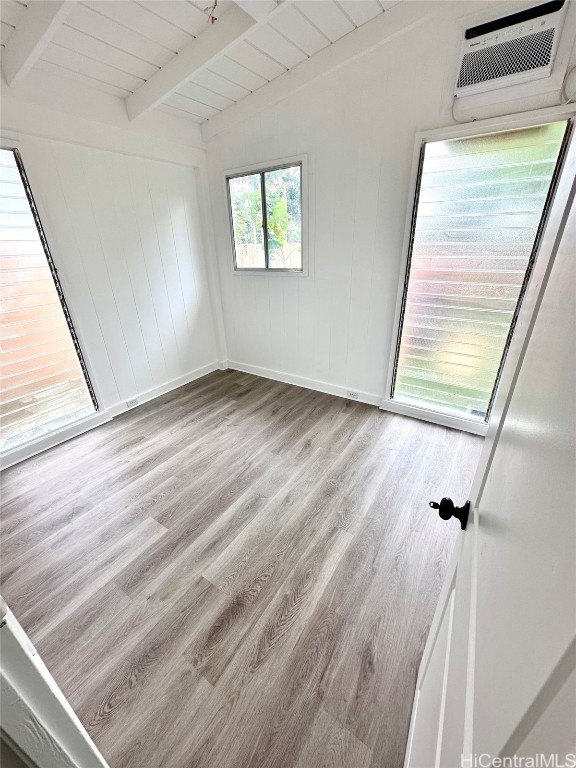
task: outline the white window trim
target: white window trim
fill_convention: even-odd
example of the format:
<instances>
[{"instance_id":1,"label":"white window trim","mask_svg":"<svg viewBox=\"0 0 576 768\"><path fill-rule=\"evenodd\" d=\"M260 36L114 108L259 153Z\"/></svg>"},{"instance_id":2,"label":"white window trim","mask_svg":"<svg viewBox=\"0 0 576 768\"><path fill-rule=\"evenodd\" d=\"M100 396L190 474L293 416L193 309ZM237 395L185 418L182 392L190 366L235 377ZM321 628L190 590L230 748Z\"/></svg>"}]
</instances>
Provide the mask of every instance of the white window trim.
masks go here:
<instances>
[{"instance_id":1,"label":"white window trim","mask_svg":"<svg viewBox=\"0 0 576 768\"><path fill-rule=\"evenodd\" d=\"M393 379L396 356L397 341L401 328L401 313L406 272L410 247L412 224L419 171L421 150L423 143L468 137L488 132L493 132L527 127L557 120L574 118L576 114L576 104L569 104L560 106L462 124L416 133L414 147L404 235L397 298L392 332L389 342L390 351L386 378L385 395L380 405L381 409L421 419L433 423L484 436L488 430L488 423L402 403L390 397ZM497 390L502 387L502 381L497 385Z\"/></svg>"},{"instance_id":2,"label":"white window trim","mask_svg":"<svg viewBox=\"0 0 576 768\"><path fill-rule=\"evenodd\" d=\"M267 276L273 275L287 277L307 277L309 273L309 251L308 242L309 238L308 195L308 154L301 154L226 170L224 174L225 197L228 216L230 236L230 256L231 270L234 275ZM302 228L302 270L284 269L237 269L235 265L234 250L234 233L228 186L228 179L233 176L254 174L291 164L301 164L301 206Z\"/></svg>"}]
</instances>

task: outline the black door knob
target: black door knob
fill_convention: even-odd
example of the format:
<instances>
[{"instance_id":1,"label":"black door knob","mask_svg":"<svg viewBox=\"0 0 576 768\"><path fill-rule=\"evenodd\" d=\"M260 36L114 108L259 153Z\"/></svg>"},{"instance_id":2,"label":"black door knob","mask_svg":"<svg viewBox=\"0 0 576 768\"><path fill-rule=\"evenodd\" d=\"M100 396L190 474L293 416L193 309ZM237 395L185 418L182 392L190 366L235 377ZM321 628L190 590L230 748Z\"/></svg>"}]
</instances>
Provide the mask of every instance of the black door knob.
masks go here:
<instances>
[{"instance_id":1,"label":"black door knob","mask_svg":"<svg viewBox=\"0 0 576 768\"><path fill-rule=\"evenodd\" d=\"M465 530L467 525L470 508L470 501L468 501L461 507L456 507L451 498L444 497L439 504L433 501L429 502L429 507L439 510L439 515L443 520L448 520L452 517L457 518L460 522L462 530Z\"/></svg>"}]
</instances>

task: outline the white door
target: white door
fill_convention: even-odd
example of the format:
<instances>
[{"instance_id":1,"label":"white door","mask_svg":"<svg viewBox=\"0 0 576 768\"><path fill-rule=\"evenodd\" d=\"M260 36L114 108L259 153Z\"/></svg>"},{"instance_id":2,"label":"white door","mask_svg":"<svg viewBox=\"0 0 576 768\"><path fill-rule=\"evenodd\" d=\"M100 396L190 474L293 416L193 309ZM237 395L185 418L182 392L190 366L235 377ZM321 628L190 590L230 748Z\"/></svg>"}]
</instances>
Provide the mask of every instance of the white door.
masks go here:
<instances>
[{"instance_id":1,"label":"white door","mask_svg":"<svg viewBox=\"0 0 576 768\"><path fill-rule=\"evenodd\" d=\"M576 760L563 763L567 754L576 753L576 205L576 144L572 138L503 375L472 494L473 509L467 529L461 534L437 610L419 671L406 756L405 768L481 768L492 765L495 758L559 755L556 762L536 762L532 765L576 766ZM527 761L509 765L531 765Z\"/></svg>"},{"instance_id":2,"label":"white door","mask_svg":"<svg viewBox=\"0 0 576 768\"><path fill-rule=\"evenodd\" d=\"M20 764L33 765L39 768L108 768L107 764L62 693L22 628L0 596L0 697L2 708L0 714L0 729L2 741L6 741L23 760ZM0 761L4 765L3 756Z\"/></svg>"}]
</instances>

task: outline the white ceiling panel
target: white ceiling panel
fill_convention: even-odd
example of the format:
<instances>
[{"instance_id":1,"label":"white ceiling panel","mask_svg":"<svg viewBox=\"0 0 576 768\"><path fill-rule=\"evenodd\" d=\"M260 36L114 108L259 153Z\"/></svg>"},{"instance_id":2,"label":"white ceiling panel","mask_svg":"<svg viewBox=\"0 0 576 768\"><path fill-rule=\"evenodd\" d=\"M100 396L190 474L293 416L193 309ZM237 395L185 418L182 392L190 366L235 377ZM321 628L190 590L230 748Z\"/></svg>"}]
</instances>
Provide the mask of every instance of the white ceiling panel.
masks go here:
<instances>
[{"instance_id":1,"label":"white ceiling panel","mask_svg":"<svg viewBox=\"0 0 576 768\"><path fill-rule=\"evenodd\" d=\"M306 54L269 25L266 25L251 33L248 38L251 43L284 66L289 69L307 58Z\"/></svg>"},{"instance_id":2,"label":"white ceiling panel","mask_svg":"<svg viewBox=\"0 0 576 768\"><path fill-rule=\"evenodd\" d=\"M120 98L124 98L129 95L129 91L86 76L78 72L43 59L41 59L36 63L34 68L55 75L64 79L72 80L77 82L88 88L102 91Z\"/></svg>"},{"instance_id":3,"label":"white ceiling panel","mask_svg":"<svg viewBox=\"0 0 576 768\"><path fill-rule=\"evenodd\" d=\"M242 99L250 93L250 90L234 83L227 79L209 70L204 70L193 78L192 82L199 84L206 88L235 101Z\"/></svg>"},{"instance_id":4,"label":"white ceiling panel","mask_svg":"<svg viewBox=\"0 0 576 768\"><path fill-rule=\"evenodd\" d=\"M236 0L237 4L251 16L258 21L265 20L268 15L274 10L277 5L276 0Z\"/></svg>"},{"instance_id":5,"label":"white ceiling panel","mask_svg":"<svg viewBox=\"0 0 576 768\"><path fill-rule=\"evenodd\" d=\"M143 84L144 80L86 56L51 42L40 57L44 60L79 73L98 81L120 88L131 93Z\"/></svg>"},{"instance_id":6,"label":"white ceiling panel","mask_svg":"<svg viewBox=\"0 0 576 768\"><path fill-rule=\"evenodd\" d=\"M289 6L274 20L269 25L275 29L309 56L330 45L330 40L323 34L294 6Z\"/></svg>"},{"instance_id":7,"label":"white ceiling panel","mask_svg":"<svg viewBox=\"0 0 576 768\"><path fill-rule=\"evenodd\" d=\"M213 108L217 110L222 110L235 103L235 101L220 94L216 93L193 82L188 82L179 88L177 93L188 97Z\"/></svg>"},{"instance_id":8,"label":"white ceiling panel","mask_svg":"<svg viewBox=\"0 0 576 768\"><path fill-rule=\"evenodd\" d=\"M16 0L0 0L0 19L4 22L15 27L22 17L26 10L26 4L24 3L16 2Z\"/></svg>"},{"instance_id":9,"label":"white ceiling panel","mask_svg":"<svg viewBox=\"0 0 576 768\"><path fill-rule=\"evenodd\" d=\"M124 72L146 80L158 71L159 67L129 53L121 50L116 47L103 42L85 33L64 24L56 31L52 41L61 46L85 55Z\"/></svg>"},{"instance_id":10,"label":"white ceiling panel","mask_svg":"<svg viewBox=\"0 0 576 768\"><path fill-rule=\"evenodd\" d=\"M14 31L15 27L11 25L6 23L2 20L0 23L0 43L5 46Z\"/></svg>"},{"instance_id":11,"label":"white ceiling panel","mask_svg":"<svg viewBox=\"0 0 576 768\"><path fill-rule=\"evenodd\" d=\"M355 25L357 27L361 26L382 13L383 9L377 0L338 0L338 4Z\"/></svg>"},{"instance_id":12,"label":"white ceiling panel","mask_svg":"<svg viewBox=\"0 0 576 768\"><path fill-rule=\"evenodd\" d=\"M157 66L164 66L174 55L170 50L111 20L107 17L79 3L67 18L66 25L92 36L99 40Z\"/></svg>"},{"instance_id":13,"label":"white ceiling panel","mask_svg":"<svg viewBox=\"0 0 576 768\"><path fill-rule=\"evenodd\" d=\"M218 0L216 9L214 14L217 18L221 18L222 16L228 9L236 4L236 0ZM207 13L207 10L211 9L214 3L214 0L184 0L190 3L203 12ZM269 0L255 0L260 4L266 4ZM165 0L159 0L162 2Z\"/></svg>"},{"instance_id":14,"label":"white ceiling panel","mask_svg":"<svg viewBox=\"0 0 576 768\"><path fill-rule=\"evenodd\" d=\"M203 123L205 119L196 117L190 113L184 111L166 104L160 104L156 109L176 117L187 119L191 120L196 123Z\"/></svg>"},{"instance_id":15,"label":"white ceiling panel","mask_svg":"<svg viewBox=\"0 0 576 768\"><path fill-rule=\"evenodd\" d=\"M196 36L202 32L210 23L209 21L208 12L205 13L194 5L186 0L139 0L139 4L175 26L191 35ZM206 2L204 7L208 6L209 2ZM218 13L219 18L223 12Z\"/></svg>"},{"instance_id":16,"label":"white ceiling panel","mask_svg":"<svg viewBox=\"0 0 576 768\"><path fill-rule=\"evenodd\" d=\"M273 59L269 56L253 46L249 41L243 41L234 47L228 54L229 57L269 81L282 74L288 69Z\"/></svg>"},{"instance_id":17,"label":"white ceiling panel","mask_svg":"<svg viewBox=\"0 0 576 768\"><path fill-rule=\"evenodd\" d=\"M331 41L334 42L349 32L353 31L354 25L342 10L331 0L301 0L295 4L299 10Z\"/></svg>"},{"instance_id":18,"label":"white ceiling panel","mask_svg":"<svg viewBox=\"0 0 576 768\"><path fill-rule=\"evenodd\" d=\"M258 89L267 82L265 79L244 67L226 56L223 56L209 66L211 71L251 91Z\"/></svg>"},{"instance_id":19,"label":"white ceiling panel","mask_svg":"<svg viewBox=\"0 0 576 768\"><path fill-rule=\"evenodd\" d=\"M166 48L174 53L180 50L193 39L191 35L136 2L128 0L121 1L115 0L92 0L85 5L93 10L97 11L107 18L113 20L127 29L137 32L144 37Z\"/></svg>"},{"instance_id":20,"label":"white ceiling panel","mask_svg":"<svg viewBox=\"0 0 576 768\"><path fill-rule=\"evenodd\" d=\"M174 93L163 102L166 104L190 113L202 119L207 119L215 114L220 110L213 108L177 93Z\"/></svg>"}]
</instances>

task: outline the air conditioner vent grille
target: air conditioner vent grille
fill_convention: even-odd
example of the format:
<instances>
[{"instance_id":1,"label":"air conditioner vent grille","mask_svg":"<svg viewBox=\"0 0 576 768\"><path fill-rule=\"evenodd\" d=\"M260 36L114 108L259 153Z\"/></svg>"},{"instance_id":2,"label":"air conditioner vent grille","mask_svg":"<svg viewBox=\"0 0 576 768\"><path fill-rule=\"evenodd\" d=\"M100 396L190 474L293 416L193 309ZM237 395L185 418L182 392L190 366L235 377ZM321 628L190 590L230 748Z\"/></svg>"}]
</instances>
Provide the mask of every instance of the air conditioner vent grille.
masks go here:
<instances>
[{"instance_id":1,"label":"air conditioner vent grille","mask_svg":"<svg viewBox=\"0 0 576 768\"><path fill-rule=\"evenodd\" d=\"M463 57L457 84L457 88L463 88L499 78L544 67L550 64L552 54L555 30L553 27L539 32L467 53Z\"/></svg>"}]
</instances>

